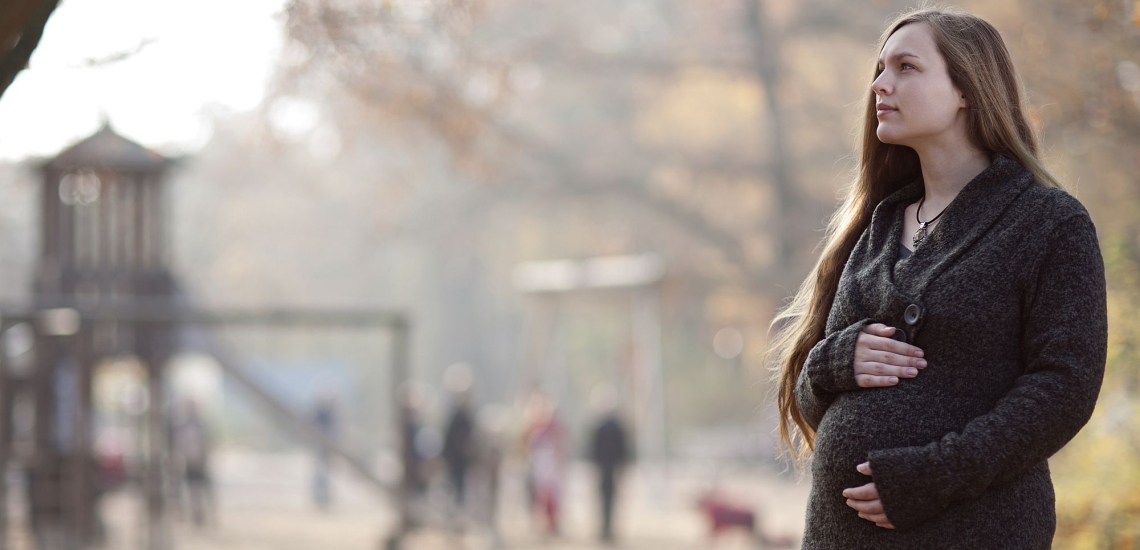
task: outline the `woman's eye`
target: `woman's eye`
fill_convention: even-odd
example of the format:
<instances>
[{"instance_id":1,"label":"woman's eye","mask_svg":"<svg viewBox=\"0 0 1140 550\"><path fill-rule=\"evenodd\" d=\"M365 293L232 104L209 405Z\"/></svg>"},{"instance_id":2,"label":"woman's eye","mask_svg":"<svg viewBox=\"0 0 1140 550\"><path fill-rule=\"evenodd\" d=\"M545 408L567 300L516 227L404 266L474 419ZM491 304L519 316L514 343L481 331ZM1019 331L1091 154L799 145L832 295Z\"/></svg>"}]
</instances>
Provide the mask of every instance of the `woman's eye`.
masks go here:
<instances>
[{"instance_id":1,"label":"woman's eye","mask_svg":"<svg viewBox=\"0 0 1140 550\"><path fill-rule=\"evenodd\" d=\"M908 63L904 63L901 65L901 69L904 70L910 69L914 69L916 68L912 65Z\"/></svg>"}]
</instances>

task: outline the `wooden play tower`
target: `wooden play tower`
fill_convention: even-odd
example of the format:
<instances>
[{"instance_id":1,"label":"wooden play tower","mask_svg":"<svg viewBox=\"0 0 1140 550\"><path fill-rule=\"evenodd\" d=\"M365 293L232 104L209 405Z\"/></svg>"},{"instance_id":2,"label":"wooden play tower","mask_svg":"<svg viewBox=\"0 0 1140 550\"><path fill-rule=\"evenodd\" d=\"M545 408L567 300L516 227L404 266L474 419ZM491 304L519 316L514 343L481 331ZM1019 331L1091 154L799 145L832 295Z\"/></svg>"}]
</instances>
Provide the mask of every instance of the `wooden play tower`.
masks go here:
<instances>
[{"instance_id":1,"label":"wooden play tower","mask_svg":"<svg viewBox=\"0 0 1140 550\"><path fill-rule=\"evenodd\" d=\"M296 413L260 386L239 367L240 360L217 344L207 331L211 326L241 324L262 326L380 328L389 334L391 402L395 412L395 388L408 377L408 320L400 313L371 310L303 310L272 308L253 311L209 311L193 307L170 270L170 243L166 179L175 162L121 136L106 123L97 132L42 164L39 256L30 300L23 304L0 304L0 550L6 547L8 527L6 471L24 472L25 521L38 549L85 549L99 538L98 498L100 487L93 447L92 379L103 359L131 354L144 368L146 377L145 446L141 467L134 473L144 500L145 547L152 550L170 547L163 529L166 503L164 472L168 425L164 392L164 365L175 352L192 344L215 357L229 379L246 390L278 424L312 444L325 447L363 480L400 504L397 485L377 479L365 462L326 438L304 415ZM32 432L21 439L13 434L15 403L30 403ZM201 329L194 345L184 336L189 329Z\"/></svg>"}]
</instances>

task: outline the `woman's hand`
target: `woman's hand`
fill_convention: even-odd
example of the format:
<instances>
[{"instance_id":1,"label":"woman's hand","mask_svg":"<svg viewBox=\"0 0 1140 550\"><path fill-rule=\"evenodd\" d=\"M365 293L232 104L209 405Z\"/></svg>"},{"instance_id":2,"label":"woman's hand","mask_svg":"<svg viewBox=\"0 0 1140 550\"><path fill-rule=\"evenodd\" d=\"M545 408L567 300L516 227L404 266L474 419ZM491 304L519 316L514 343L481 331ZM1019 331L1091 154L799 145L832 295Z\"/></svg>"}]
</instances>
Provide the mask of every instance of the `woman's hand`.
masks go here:
<instances>
[{"instance_id":1,"label":"woman's hand","mask_svg":"<svg viewBox=\"0 0 1140 550\"><path fill-rule=\"evenodd\" d=\"M918 374L918 370L926 367L927 363L923 358L924 352L919 348L890 338L897 329L880 323L866 325L857 337L854 360L854 373L858 386L866 388L892 386L897 384L900 378L915 378Z\"/></svg>"},{"instance_id":2,"label":"woman's hand","mask_svg":"<svg viewBox=\"0 0 1140 550\"><path fill-rule=\"evenodd\" d=\"M874 482L861 486L844 490L842 494L847 498L847 505L859 512L858 516L874 523L878 526L887 529L896 529L887 517ZM866 462L857 466L857 471L868 476L872 475L870 463Z\"/></svg>"}]
</instances>

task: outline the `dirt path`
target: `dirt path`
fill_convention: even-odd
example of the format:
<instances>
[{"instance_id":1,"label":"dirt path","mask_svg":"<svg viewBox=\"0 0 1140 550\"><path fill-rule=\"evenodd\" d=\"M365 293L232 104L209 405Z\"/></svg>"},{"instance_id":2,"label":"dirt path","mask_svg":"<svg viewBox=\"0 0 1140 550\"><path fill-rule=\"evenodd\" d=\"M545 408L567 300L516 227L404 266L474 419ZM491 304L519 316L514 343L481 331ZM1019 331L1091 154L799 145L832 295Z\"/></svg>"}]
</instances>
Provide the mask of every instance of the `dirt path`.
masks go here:
<instances>
[{"instance_id":1,"label":"dirt path","mask_svg":"<svg viewBox=\"0 0 1140 550\"><path fill-rule=\"evenodd\" d=\"M231 452L217 455L215 463L218 508L217 521L203 529L196 529L185 519L173 518L170 523L172 550L378 550L395 521L387 503L344 473L334 474L334 504L328 512L318 511L309 500L311 463L305 454L271 455ZM807 482L796 483L761 467L714 468L672 465L667 480L662 470L644 467L630 472L618 510L619 548L648 549L758 548L743 532L728 533L711 542L705 520L695 505L702 494L714 486L745 504L762 510L761 521L767 533L799 541L807 495ZM602 547L596 542L597 523L591 471L583 464L574 465L567 477L562 536L551 539L536 532L526 508L519 466L508 464L504 469L499 505L500 546L487 530L476 526L456 535L442 529L424 529L407 538L404 548L411 550L502 548L564 550ZM142 508L136 494L121 492L104 497L103 511L109 534L107 548L118 550L142 549ZM441 488L433 496L441 502L447 498ZM476 504L473 515L487 509Z\"/></svg>"}]
</instances>

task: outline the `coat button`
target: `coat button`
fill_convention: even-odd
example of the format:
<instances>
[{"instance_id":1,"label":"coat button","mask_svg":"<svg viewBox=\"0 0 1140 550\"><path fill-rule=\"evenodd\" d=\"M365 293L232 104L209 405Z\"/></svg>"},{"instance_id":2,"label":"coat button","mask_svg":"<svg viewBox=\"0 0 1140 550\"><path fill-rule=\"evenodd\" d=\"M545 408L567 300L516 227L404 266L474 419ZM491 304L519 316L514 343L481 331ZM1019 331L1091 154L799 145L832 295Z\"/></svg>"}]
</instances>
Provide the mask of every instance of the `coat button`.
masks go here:
<instances>
[{"instance_id":1,"label":"coat button","mask_svg":"<svg viewBox=\"0 0 1140 550\"><path fill-rule=\"evenodd\" d=\"M903 343L907 343L907 338L905 333L903 330L896 327L894 332L891 337L893 339L899 341Z\"/></svg>"},{"instance_id":2,"label":"coat button","mask_svg":"<svg viewBox=\"0 0 1140 550\"><path fill-rule=\"evenodd\" d=\"M920 320L922 316L922 308L916 304L910 304L904 311L904 320L907 324L912 326L917 324Z\"/></svg>"}]
</instances>

